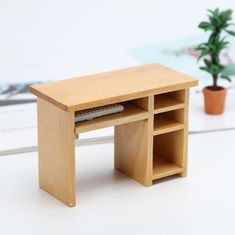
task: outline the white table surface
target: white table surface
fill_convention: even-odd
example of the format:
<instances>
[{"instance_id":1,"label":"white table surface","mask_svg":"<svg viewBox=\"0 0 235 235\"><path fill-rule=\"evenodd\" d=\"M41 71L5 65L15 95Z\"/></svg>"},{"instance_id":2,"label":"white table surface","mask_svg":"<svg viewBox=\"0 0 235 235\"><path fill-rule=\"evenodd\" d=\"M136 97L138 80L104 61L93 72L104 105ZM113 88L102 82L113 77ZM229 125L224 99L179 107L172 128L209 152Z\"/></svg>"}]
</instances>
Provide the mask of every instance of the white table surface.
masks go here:
<instances>
[{"instance_id":1,"label":"white table surface","mask_svg":"<svg viewBox=\"0 0 235 235\"><path fill-rule=\"evenodd\" d=\"M17 234L30 235L72 234L144 234L153 233L166 235L171 234L191 235L206 234L218 235L235 233L234 219L235 203L235 190L234 183L235 173L234 169L235 161L233 148L235 131L190 135L189 142L189 161L188 178L173 177L156 183L151 187L147 188L113 169L113 144L98 145L76 148L77 188L77 207L69 208L38 188L38 178L37 153L32 153L0 157L0 183L1 187L0 200L0 234L13 235Z\"/></svg>"}]
</instances>

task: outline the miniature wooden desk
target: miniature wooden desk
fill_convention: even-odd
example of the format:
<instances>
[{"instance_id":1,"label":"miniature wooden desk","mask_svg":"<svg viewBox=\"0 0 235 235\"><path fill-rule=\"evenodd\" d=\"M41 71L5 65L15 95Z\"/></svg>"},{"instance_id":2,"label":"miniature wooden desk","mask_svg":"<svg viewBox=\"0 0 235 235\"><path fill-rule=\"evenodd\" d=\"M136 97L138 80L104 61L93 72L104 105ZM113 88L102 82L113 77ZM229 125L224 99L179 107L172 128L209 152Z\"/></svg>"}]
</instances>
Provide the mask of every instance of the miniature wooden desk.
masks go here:
<instances>
[{"instance_id":1,"label":"miniature wooden desk","mask_svg":"<svg viewBox=\"0 0 235 235\"><path fill-rule=\"evenodd\" d=\"M75 153L75 140L81 133L110 126L115 126L115 168L146 186L151 186L153 180L172 175L177 174L183 177L187 175L187 156L189 88L198 84L197 80L158 64L141 66L65 80L31 86L29 90L37 96L39 167L39 181L40 187L69 206L76 206ZM101 106L114 103L121 103L125 106L123 112L79 123L75 123L74 119L75 111Z\"/></svg>"}]
</instances>

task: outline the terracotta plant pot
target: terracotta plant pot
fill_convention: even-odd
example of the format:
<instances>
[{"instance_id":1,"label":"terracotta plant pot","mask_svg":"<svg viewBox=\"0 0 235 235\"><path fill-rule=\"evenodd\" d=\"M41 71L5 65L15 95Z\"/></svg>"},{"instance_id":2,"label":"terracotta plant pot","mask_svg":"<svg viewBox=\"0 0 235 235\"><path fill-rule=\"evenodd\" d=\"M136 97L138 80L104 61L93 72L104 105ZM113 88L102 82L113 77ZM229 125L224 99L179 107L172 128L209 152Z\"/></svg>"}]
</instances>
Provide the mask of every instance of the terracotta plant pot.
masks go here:
<instances>
[{"instance_id":1,"label":"terracotta plant pot","mask_svg":"<svg viewBox=\"0 0 235 235\"><path fill-rule=\"evenodd\" d=\"M220 86L218 90L213 90L209 88L211 87L206 87L203 89L205 108L205 112L208 114L216 115L223 114L225 106L225 102L227 91L227 89Z\"/></svg>"}]
</instances>

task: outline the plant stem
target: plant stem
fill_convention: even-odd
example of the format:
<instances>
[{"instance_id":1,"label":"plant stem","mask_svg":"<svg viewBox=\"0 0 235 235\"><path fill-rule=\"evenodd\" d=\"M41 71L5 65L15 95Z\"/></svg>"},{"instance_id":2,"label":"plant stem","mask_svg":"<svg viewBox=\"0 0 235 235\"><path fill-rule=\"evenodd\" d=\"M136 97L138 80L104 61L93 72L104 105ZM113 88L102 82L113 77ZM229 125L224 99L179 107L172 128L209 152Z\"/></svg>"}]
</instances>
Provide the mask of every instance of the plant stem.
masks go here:
<instances>
[{"instance_id":1,"label":"plant stem","mask_svg":"<svg viewBox=\"0 0 235 235\"><path fill-rule=\"evenodd\" d=\"M218 77L219 73L214 74L212 75L213 79L213 90L217 90L218 88L218 83L217 85ZM217 63L216 58L219 56L218 53L213 53L211 56L211 61L215 66ZM218 27L215 32L215 35L220 37L220 35L221 31Z\"/></svg>"},{"instance_id":2,"label":"plant stem","mask_svg":"<svg viewBox=\"0 0 235 235\"><path fill-rule=\"evenodd\" d=\"M212 75L213 79L213 90L217 90L218 88L218 83L217 85L218 78L218 74L219 73L215 74ZM212 55L211 56L211 62L216 65L216 55L214 54ZM218 34L220 33L218 32L217 32Z\"/></svg>"},{"instance_id":3,"label":"plant stem","mask_svg":"<svg viewBox=\"0 0 235 235\"><path fill-rule=\"evenodd\" d=\"M217 90L218 86L217 83L218 79L218 75L216 74L214 74L213 77L213 90Z\"/></svg>"}]
</instances>

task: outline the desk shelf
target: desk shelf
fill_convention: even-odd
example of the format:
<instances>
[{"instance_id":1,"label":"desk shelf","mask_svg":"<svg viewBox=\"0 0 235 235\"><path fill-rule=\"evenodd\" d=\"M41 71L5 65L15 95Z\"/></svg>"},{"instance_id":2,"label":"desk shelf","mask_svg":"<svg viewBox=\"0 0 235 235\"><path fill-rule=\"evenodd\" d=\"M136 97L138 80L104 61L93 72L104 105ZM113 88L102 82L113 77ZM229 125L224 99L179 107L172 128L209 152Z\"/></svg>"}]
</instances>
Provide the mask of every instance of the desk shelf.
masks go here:
<instances>
[{"instance_id":1,"label":"desk shelf","mask_svg":"<svg viewBox=\"0 0 235 235\"><path fill-rule=\"evenodd\" d=\"M179 130L184 128L184 124L181 123L170 117L165 116L167 115L161 114L157 114L159 115L155 115L154 120L154 128L153 135L158 135L174 131Z\"/></svg>"},{"instance_id":2,"label":"desk shelf","mask_svg":"<svg viewBox=\"0 0 235 235\"><path fill-rule=\"evenodd\" d=\"M157 100L154 105L154 114L165 112L169 111L174 110L180 109L185 107L185 104L169 96L165 95L159 95L157 98Z\"/></svg>"},{"instance_id":3,"label":"desk shelf","mask_svg":"<svg viewBox=\"0 0 235 235\"><path fill-rule=\"evenodd\" d=\"M184 91L173 91L175 92L170 92L162 94L156 95L154 97L154 114L170 111L184 108L185 107L184 96Z\"/></svg>"},{"instance_id":4,"label":"desk shelf","mask_svg":"<svg viewBox=\"0 0 235 235\"><path fill-rule=\"evenodd\" d=\"M183 156L184 146L183 142L184 136L184 130L179 130L177 131L170 132L163 134L157 135L153 137L153 169L152 180L160 179L161 178L176 174L181 174L184 170L183 166L184 166Z\"/></svg>"},{"instance_id":5,"label":"desk shelf","mask_svg":"<svg viewBox=\"0 0 235 235\"><path fill-rule=\"evenodd\" d=\"M171 161L161 156L157 155L155 155L153 159L153 171L152 180L161 179L159 178L167 177L173 175L178 174L183 172L183 168L179 166Z\"/></svg>"},{"instance_id":6,"label":"desk shelf","mask_svg":"<svg viewBox=\"0 0 235 235\"><path fill-rule=\"evenodd\" d=\"M84 121L75 123L75 134L77 134L89 131L107 127L109 126L113 126L141 120L146 119L149 117L149 112L131 102L122 102L124 103L120 103L124 106L124 111L119 113L109 115L93 119L93 120Z\"/></svg>"}]
</instances>

